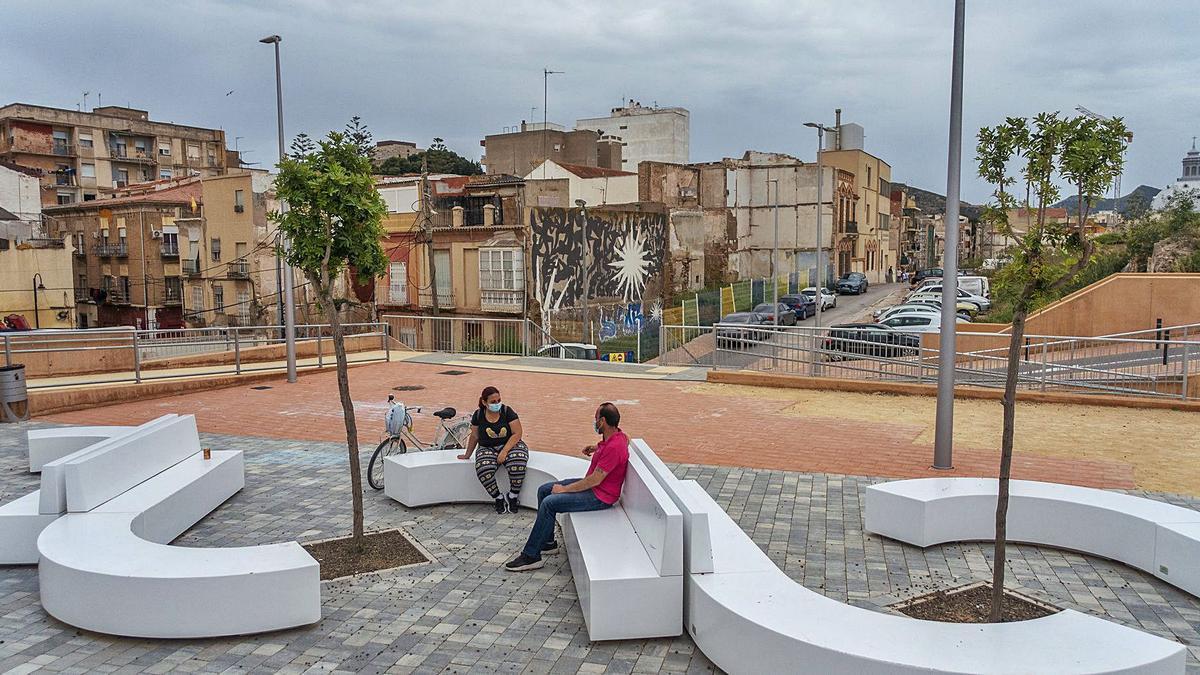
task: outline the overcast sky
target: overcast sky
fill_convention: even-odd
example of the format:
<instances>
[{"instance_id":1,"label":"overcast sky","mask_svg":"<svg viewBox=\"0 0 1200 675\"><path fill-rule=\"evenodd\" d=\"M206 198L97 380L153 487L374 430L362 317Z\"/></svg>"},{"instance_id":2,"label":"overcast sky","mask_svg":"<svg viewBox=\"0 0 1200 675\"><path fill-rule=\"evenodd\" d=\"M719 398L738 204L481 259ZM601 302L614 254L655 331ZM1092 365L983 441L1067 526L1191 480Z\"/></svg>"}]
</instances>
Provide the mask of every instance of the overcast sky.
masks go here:
<instances>
[{"instance_id":1,"label":"overcast sky","mask_svg":"<svg viewBox=\"0 0 1200 675\"><path fill-rule=\"evenodd\" d=\"M603 115L627 98L690 109L692 161L738 156L748 149L786 152L812 160L816 141L804 120L833 121L834 109L866 128L866 149L892 164L894 179L939 192L945 191L952 14L953 0L832 0L547 2L295 0L284 2L60 2L5 0L0 9L0 103L19 101L74 109L88 90L88 104L127 104L149 110L153 119L223 128L253 162L272 163L276 158L272 49L256 40L273 32L282 35L285 120L288 139L300 131L321 135L359 113L379 139L409 139L424 147L437 135L466 157L479 158L481 137L527 118L542 119L542 67L567 71L550 79L550 120L571 125L576 118ZM1161 187L1179 175L1179 160L1200 128L1200 50L1196 46L1200 9L1198 0L1066 0L968 0L966 38L964 200L983 201L990 191L974 177L974 132L1005 117L1085 106L1099 113L1124 116L1135 135L1123 184L1126 192L1142 183Z\"/></svg>"}]
</instances>

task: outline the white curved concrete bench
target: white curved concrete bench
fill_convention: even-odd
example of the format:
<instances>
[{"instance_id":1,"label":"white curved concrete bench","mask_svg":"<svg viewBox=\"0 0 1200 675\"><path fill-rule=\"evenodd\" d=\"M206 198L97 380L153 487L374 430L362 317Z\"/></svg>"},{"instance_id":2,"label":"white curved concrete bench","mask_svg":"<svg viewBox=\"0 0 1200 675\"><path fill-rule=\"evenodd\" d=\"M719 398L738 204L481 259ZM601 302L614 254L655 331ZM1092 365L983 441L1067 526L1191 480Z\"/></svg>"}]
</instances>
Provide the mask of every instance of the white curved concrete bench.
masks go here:
<instances>
[{"instance_id":1,"label":"white curved concrete bench","mask_svg":"<svg viewBox=\"0 0 1200 675\"><path fill-rule=\"evenodd\" d=\"M190 548L165 545L244 486L242 452L217 450L208 461L197 453L87 512L69 514L49 524L38 539L41 602L48 613L73 626L114 635L151 638L200 638L263 632L309 624L321 619L319 569L317 562L296 542L241 548Z\"/></svg>"},{"instance_id":2,"label":"white curved concrete bench","mask_svg":"<svg viewBox=\"0 0 1200 675\"><path fill-rule=\"evenodd\" d=\"M633 447L684 514L687 557L686 627L699 648L718 666L730 673L818 672L827 673L978 673L982 672L1181 673L1185 667L1185 651L1182 645L1071 610L1036 620L1001 624L953 624L923 621L851 606L807 589L785 575L696 482L677 480L640 440Z\"/></svg>"},{"instance_id":3,"label":"white curved concrete bench","mask_svg":"<svg viewBox=\"0 0 1200 675\"><path fill-rule=\"evenodd\" d=\"M640 461L631 455L620 502L610 510L562 515L561 519L566 549L590 640L605 640L676 636L683 632L682 515ZM385 495L409 507L432 504L493 501L476 479L473 461L457 460L458 451L431 451L392 456L385 459ZM581 458L531 451L525 481L519 496L522 506L537 509L537 488L544 483L585 475L589 462ZM502 470L496 474L502 490L507 490L507 474Z\"/></svg>"},{"instance_id":4,"label":"white curved concrete bench","mask_svg":"<svg viewBox=\"0 0 1200 675\"><path fill-rule=\"evenodd\" d=\"M75 426L33 430L27 431L27 440L29 467L31 473L40 472L45 463L67 456L94 444L132 431L135 427L123 426Z\"/></svg>"},{"instance_id":5,"label":"white curved concrete bench","mask_svg":"<svg viewBox=\"0 0 1200 675\"><path fill-rule=\"evenodd\" d=\"M1009 540L1079 551L1116 560L1149 573L1196 596L1200 596L1200 511L1124 494L1083 487L1034 481L1012 480L1006 532ZM866 489L865 524L867 531L921 547L956 541L990 541L994 539L997 480L982 478L930 478L888 482L870 486Z\"/></svg>"}]
</instances>

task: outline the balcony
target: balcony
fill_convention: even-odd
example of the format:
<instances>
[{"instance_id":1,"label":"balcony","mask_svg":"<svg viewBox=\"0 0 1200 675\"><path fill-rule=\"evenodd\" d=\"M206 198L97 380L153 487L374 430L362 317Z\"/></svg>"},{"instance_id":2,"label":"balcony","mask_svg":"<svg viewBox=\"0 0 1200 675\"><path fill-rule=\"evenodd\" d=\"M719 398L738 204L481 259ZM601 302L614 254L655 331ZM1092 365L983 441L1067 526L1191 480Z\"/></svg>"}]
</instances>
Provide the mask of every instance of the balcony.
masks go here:
<instances>
[{"instance_id":1,"label":"balcony","mask_svg":"<svg viewBox=\"0 0 1200 675\"><path fill-rule=\"evenodd\" d=\"M481 310L486 312L517 313L522 312L524 305L524 292L517 290L496 290L482 289L480 293L480 300Z\"/></svg>"},{"instance_id":2,"label":"balcony","mask_svg":"<svg viewBox=\"0 0 1200 675\"><path fill-rule=\"evenodd\" d=\"M231 279L245 279L249 278L249 265L248 261L237 261L229 263L227 276Z\"/></svg>"},{"instance_id":3,"label":"balcony","mask_svg":"<svg viewBox=\"0 0 1200 675\"><path fill-rule=\"evenodd\" d=\"M454 308L454 301L453 294L447 290L438 293L438 303L439 309L450 309ZM419 291L419 304L423 307L432 307L432 295L430 291L426 290Z\"/></svg>"},{"instance_id":4,"label":"balcony","mask_svg":"<svg viewBox=\"0 0 1200 675\"><path fill-rule=\"evenodd\" d=\"M65 141L58 141L56 140L53 145L52 150L53 154L59 156L74 156L75 154L73 146L69 143Z\"/></svg>"},{"instance_id":5,"label":"balcony","mask_svg":"<svg viewBox=\"0 0 1200 675\"><path fill-rule=\"evenodd\" d=\"M200 267L200 263L198 259L188 259L182 261L182 270L185 275L191 277L199 276L201 272Z\"/></svg>"},{"instance_id":6,"label":"balcony","mask_svg":"<svg viewBox=\"0 0 1200 675\"><path fill-rule=\"evenodd\" d=\"M180 289L170 288L169 287L165 289L163 300L163 306L182 306L182 294Z\"/></svg>"},{"instance_id":7,"label":"balcony","mask_svg":"<svg viewBox=\"0 0 1200 675\"><path fill-rule=\"evenodd\" d=\"M97 244L93 249L96 255L103 257L125 257L128 255L127 248L127 244L120 243L118 244Z\"/></svg>"},{"instance_id":8,"label":"balcony","mask_svg":"<svg viewBox=\"0 0 1200 675\"><path fill-rule=\"evenodd\" d=\"M84 303L89 302L92 300L89 288L76 287L74 290L75 303Z\"/></svg>"},{"instance_id":9,"label":"balcony","mask_svg":"<svg viewBox=\"0 0 1200 675\"><path fill-rule=\"evenodd\" d=\"M168 242L164 241L161 246L161 257L166 258L178 258L179 256L178 242Z\"/></svg>"},{"instance_id":10,"label":"balcony","mask_svg":"<svg viewBox=\"0 0 1200 675\"><path fill-rule=\"evenodd\" d=\"M129 304L128 292L123 289L112 288L107 290L107 302L110 304L120 304L122 305Z\"/></svg>"},{"instance_id":11,"label":"balcony","mask_svg":"<svg viewBox=\"0 0 1200 675\"><path fill-rule=\"evenodd\" d=\"M119 146L110 146L110 160L117 162L122 162L153 165L157 163L156 159L150 152L143 150L136 150L130 151L123 147Z\"/></svg>"},{"instance_id":12,"label":"balcony","mask_svg":"<svg viewBox=\"0 0 1200 675\"><path fill-rule=\"evenodd\" d=\"M847 221L844 225L840 230L841 234L857 236L859 232L858 229L858 225L856 221Z\"/></svg>"}]
</instances>

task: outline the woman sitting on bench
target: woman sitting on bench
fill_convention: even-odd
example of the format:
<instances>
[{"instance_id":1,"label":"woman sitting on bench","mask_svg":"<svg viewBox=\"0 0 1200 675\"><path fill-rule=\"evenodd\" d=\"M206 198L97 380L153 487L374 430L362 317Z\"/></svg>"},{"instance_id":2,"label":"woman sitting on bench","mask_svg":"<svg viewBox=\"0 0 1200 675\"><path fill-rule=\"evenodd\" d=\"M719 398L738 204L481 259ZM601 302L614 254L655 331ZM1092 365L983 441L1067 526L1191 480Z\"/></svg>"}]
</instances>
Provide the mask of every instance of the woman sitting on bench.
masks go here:
<instances>
[{"instance_id":1,"label":"woman sitting on bench","mask_svg":"<svg viewBox=\"0 0 1200 675\"><path fill-rule=\"evenodd\" d=\"M522 425L516 412L502 402L499 390L493 386L488 386L482 391L478 404L478 409L472 414L470 435L465 452L458 459L468 460L476 453L475 470L479 481L494 500L496 512L501 515L507 511L515 514L519 507L519 495L525 475L528 461L528 449L522 439ZM498 488L495 475L502 464L508 472L510 490L506 500Z\"/></svg>"}]
</instances>

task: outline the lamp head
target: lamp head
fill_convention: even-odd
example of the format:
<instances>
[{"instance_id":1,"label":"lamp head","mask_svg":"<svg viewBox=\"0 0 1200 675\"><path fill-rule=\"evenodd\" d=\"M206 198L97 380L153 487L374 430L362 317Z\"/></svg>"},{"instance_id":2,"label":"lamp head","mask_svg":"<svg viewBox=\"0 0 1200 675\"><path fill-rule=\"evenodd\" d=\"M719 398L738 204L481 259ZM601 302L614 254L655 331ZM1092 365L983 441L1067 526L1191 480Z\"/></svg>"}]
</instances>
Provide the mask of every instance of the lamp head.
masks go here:
<instances>
[{"instance_id":1,"label":"lamp head","mask_svg":"<svg viewBox=\"0 0 1200 675\"><path fill-rule=\"evenodd\" d=\"M281 42L281 37L278 35L272 35L263 38L259 40L260 43L269 44L277 43Z\"/></svg>"},{"instance_id":2,"label":"lamp head","mask_svg":"<svg viewBox=\"0 0 1200 675\"><path fill-rule=\"evenodd\" d=\"M586 201L583 199L577 199L576 198L575 203L578 207L583 208L586 206Z\"/></svg>"},{"instance_id":3,"label":"lamp head","mask_svg":"<svg viewBox=\"0 0 1200 675\"><path fill-rule=\"evenodd\" d=\"M818 123L814 122L806 122L805 121L804 126L812 128L816 128L818 129L822 128L822 125Z\"/></svg>"}]
</instances>

